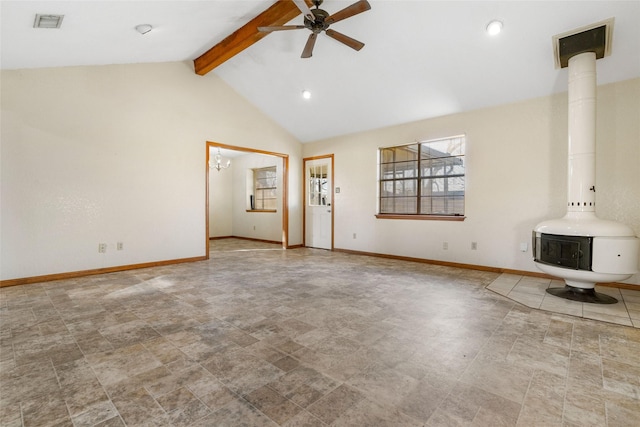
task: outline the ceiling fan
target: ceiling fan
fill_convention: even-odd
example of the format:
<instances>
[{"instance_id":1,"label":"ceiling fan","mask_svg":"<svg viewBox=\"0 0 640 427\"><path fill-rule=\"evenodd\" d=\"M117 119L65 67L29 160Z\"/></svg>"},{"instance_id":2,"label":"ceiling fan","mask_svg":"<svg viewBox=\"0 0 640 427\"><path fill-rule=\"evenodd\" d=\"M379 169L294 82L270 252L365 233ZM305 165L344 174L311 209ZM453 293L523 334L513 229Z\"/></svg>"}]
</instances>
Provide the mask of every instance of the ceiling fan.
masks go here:
<instances>
[{"instance_id":1,"label":"ceiling fan","mask_svg":"<svg viewBox=\"0 0 640 427\"><path fill-rule=\"evenodd\" d=\"M274 26L258 27L259 32L267 32L308 28L312 32L309 37L302 52L301 58L311 58L317 35L323 31L329 36L359 52L365 44L361 42L329 28L334 23L371 9L371 7L367 0L360 0L330 16L328 12L319 8L324 0L312 0L316 9L310 9L304 0L292 0L304 15L304 25L296 25Z\"/></svg>"}]
</instances>

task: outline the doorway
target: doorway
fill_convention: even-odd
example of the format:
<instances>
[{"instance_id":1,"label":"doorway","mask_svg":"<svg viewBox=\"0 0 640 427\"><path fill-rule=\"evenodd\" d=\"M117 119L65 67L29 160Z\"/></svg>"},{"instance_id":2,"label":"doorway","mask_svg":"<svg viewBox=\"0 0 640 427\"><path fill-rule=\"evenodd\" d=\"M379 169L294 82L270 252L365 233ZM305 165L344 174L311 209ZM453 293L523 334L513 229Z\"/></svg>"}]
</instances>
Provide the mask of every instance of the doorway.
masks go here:
<instances>
[{"instance_id":1,"label":"doorway","mask_svg":"<svg viewBox=\"0 0 640 427\"><path fill-rule=\"evenodd\" d=\"M333 167L334 155L330 155L307 158L303 159L305 175L304 190L304 245L309 247L333 250L333 220L334 216L333 183Z\"/></svg>"},{"instance_id":2,"label":"doorway","mask_svg":"<svg viewBox=\"0 0 640 427\"><path fill-rule=\"evenodd\" d=\"M249 154L260 154L269 156L273 156L281 160L282 175L281 194L282 230L281 234L282 238L282 246L285 250L288 246L288 186L289 156L286 154L266 151L244 147L234 146L208 141L206 143L206 161L205 165L206 171L206 183L205 187L206 199L205 208L206 228L206 258L209 259L210 241L209 235L210 233L210 224L209 215L210 211L209 188L211 170L209 167L209 161L211 157L211 148L243 152Z\"/></svg>"}]
</instances>

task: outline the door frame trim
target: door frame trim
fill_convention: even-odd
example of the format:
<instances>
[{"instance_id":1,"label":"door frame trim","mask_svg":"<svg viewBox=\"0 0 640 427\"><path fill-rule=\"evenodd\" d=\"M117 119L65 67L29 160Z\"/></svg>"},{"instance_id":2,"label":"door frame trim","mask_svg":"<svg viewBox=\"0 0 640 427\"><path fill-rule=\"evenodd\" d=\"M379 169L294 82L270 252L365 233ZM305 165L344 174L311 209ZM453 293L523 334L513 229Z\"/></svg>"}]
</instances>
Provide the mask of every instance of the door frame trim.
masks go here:
<instances>
[{"instance_id":1,"label":"door frame trim","mask_svg":"<svg viewBox=\"0 0 640 427\"><path fill-rule=\"evenodd\" d=\"M331 250L334 251L334 227L335 203L334 196L335 192L334 190L335 186L334 181L334 154L323 155L303 158L303 166L302 171L303 181L302 185L303 189L303 201L302 205L303 209L303 220L302 246L306 248L306 216L307 192L307 183L306 166L308 161L311 161L323 159L330 159L331 171L331 183L332 185L330 190L331 198Z\"/></svg>"},{"instance_id":2,"label":"door frame trim","mask_svg":"<svg viewBox=\"0 0 640 427\"><path fill-rule=\"evenodd\" d=\"M282 245L284 249L288 248L289 209L288 202L289 158L288 154L267 151L245 147L236 146L210 141L206 141L205 173L205 199L206 241L206 259L209 259L210 244L209 231L209 175L210 171L209 167L210 153L210 149L214 147L219 148L250 153L264 154L281 158L283 167L282 178Z\"/></svg>"}]
</instances>

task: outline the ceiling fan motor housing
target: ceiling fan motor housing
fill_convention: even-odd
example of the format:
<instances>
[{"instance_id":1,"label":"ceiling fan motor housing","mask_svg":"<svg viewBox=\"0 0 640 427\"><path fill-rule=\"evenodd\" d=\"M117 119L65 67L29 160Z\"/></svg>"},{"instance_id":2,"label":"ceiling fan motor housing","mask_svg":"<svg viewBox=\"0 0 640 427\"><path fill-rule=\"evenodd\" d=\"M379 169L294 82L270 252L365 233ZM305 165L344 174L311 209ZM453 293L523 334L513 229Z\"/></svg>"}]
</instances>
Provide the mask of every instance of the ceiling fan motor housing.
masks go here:
<instances>
[{"instance_id":1,"label":"ceiling fan motor housing","mask_svg":"<svg viewBox=\"0 0 640 427\"><path fill-rule=\"evenodd\" d=\"M341 43L357 51L363 48L365 44L337 31L328 28L330 25L371 9L370 3L366 0L359 0L331 15L319 7L323 0L313 0L313 4L317 7L314 9L309 9L308 4L309 0L292 0L304 15L304 25L285 25L262 27L258 27L258 31L265 32L304 29L309 29L311 33L308 38L301 56L303 58L310 58L318 35L323 32L328 36Z\"/></svg>"},{"instance_id":2,"label":"ceiling fan motor housing","mask_svg":"<svg viewBox=\"0 0 640 427\"><path fill-rule=\"evenodd\" d=\"M329 24L325 23L326 18L330 17L329 13L321 9L317 8L315 9L310 9L315 18L314 22L305 17L304 22L305 27L316 33L326 30L329 26Z\"/></svg>"}]
</instances>

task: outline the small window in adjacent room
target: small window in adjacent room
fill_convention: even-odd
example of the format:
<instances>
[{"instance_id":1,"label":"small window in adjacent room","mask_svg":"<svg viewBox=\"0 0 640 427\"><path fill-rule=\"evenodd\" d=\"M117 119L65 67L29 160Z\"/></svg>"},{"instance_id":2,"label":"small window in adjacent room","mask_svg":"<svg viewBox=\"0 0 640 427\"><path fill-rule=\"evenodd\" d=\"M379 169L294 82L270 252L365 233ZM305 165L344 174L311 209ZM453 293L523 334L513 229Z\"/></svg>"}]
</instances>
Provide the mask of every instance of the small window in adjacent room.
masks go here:
<instances>
[{"instance_id":1,"label":"small window in adjacent room","mask_svg":"<svg viewBox=\"0 0 640 427\"><path fill-rule=\"evenodd\" d=\"M420 142L406 145L383 148L379 149L379 203L378 218L451 219L463 219L464 213L465 191L465 135Z\"/></svg>"},{"instance_id":2,"label":"small window in adjacent room","mask_svg":"<svg viewBox=\"0 0 640 427\"><path fill-rule=\"evenodd\" d=\"M253 196L251 202L251 210L268 211L275 211L277 208L277 181L276 166L253 169Z\"/></svg>"}]
</instances>

